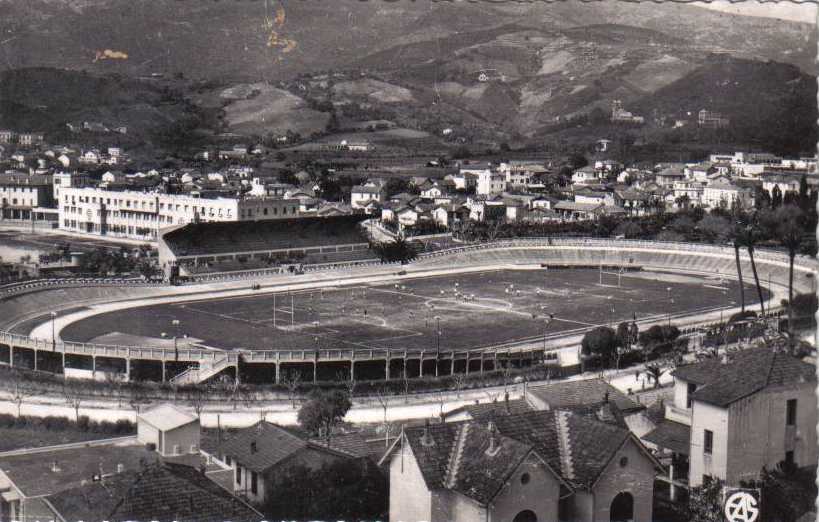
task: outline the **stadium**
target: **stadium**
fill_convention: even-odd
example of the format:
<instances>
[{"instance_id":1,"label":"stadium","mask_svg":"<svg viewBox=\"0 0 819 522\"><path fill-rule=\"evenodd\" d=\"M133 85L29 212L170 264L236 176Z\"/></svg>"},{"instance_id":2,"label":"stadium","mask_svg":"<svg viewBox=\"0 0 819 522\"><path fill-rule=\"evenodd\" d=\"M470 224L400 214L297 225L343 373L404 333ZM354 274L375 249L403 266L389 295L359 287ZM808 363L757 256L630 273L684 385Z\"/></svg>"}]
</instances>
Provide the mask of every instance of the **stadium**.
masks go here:
<instances>
[{"instance_id":1,"label":"stadium","mask_svg":"<svg viewBox=\"0 0 819 522\"><path fill-rule=\"evenodd\" d=\"M382 263L350 230L359 227L360 219L334 220L332 228L309 225L311 231L293 233L292 226L220 223L218 227L191 225L166 232L160 242L160 259L170 274L185 274L186 284L125 283L108 280L42 280L4 287L0 296L0 364L75 377L105 379L113 376L187 384L206 382L228 375L248 383L281 382L287 374L298 373L302 382L411 378L489 371L510 365L517 367L546 364L577 372L580 362L577 347L584 333L597 326L636 321L641 330L655 324L674 324L688 331L723 321L739 310L739 292L734 247L664 242L574 238L517 239L466 245L443 241L408 264ZM789 258L782 252L756 249L755 259L764 294L774 313L787 293ZM794 293L806 293L814 290L815 259L795 258ZM743 251L741 258L746 306L759 307L749 259Z\"/></svg>"}]
</instances>

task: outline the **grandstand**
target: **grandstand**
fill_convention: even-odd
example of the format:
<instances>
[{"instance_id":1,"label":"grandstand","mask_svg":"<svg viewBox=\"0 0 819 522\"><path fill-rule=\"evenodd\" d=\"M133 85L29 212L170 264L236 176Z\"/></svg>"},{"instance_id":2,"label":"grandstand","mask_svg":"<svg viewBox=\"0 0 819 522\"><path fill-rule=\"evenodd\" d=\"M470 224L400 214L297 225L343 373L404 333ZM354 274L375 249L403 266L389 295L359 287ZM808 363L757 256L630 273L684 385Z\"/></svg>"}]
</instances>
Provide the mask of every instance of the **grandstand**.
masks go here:
<instances>
[{"instance_id":1,"label":"grandstand","mask_svg":"<svg viewBox=\"0 0 819 522\"><path fill-rule=\"evenodd\" d=\"M159 261L161 267L169 277L173 274L186 275L261 269L282 264L293 264L349 261L375 258L360 225L368 217L363 215L313 217L245 222L227 222L195 223L169 229L161 233L158 241Z\"/></svg>"}]
</instances>

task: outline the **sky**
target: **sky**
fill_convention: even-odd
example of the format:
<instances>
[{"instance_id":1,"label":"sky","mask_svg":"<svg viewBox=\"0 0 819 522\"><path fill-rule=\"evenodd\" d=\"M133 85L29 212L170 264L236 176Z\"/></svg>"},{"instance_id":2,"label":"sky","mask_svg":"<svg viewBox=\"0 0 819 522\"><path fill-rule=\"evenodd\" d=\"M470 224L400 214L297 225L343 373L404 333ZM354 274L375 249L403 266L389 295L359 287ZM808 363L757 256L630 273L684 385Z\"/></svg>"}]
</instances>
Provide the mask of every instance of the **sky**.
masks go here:
<instances>
[{"instance_id":1,"label":"sky","mask_svg":"<svg viewBox=\"0 0 819 522\"><path fill-rule=\"evenodd\" d=\"M777 3L771 2L761 2L754 0L741 1L732 3L724 0L717 0L712 2L693 2L697 5L711 9L735 14L778 18L815 24L817 19L817 5L813 3L796 3L785 0Z\"/></svg>"}]
</instances>

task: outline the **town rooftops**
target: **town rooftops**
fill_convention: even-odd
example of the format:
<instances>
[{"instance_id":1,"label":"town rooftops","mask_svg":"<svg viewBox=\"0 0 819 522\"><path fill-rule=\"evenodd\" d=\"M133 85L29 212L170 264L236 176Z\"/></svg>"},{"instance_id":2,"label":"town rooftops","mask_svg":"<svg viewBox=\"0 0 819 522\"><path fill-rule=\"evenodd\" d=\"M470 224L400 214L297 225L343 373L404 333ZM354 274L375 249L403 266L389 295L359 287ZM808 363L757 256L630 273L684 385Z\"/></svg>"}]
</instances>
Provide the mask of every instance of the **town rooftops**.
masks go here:
<instances>
[{"instance_id":1,"label":"town rooftops","mask_svg":"<svg viewBox=\"0 0 819 522\"><path fill-rule=\"evenodd\" d=\"M167 431L198 421L197 417L169 403L165 403L155 407L145 412L138 415L138 420L145 422L161 431Z\"/></svg>"},{"instance_id":2,"label":"town rooftops","mask_svg":"<svg viewBox=\"0 0 819 522\"><path fill-rule=\"evenodd\" d=\"M664 419L657 424L656 428L641 438L647 442L655 444L660 447L669 449L676 453L687 455L690 453L690 443L691 427L687 425Z\"/></svg>"},{"instance_id":3,"label":"town rooftops","mask_svg":"<svg viewBox=\"0 0 819 522\"><path fill-rule=\"evenodd\" d=\"M772 388L786 388L805 383L816 383L815 367L779 350L768 347L758 347L739 351L723 359L710 359L693 364L678 367L673 374L675 378L699 385L691 398L721 407L726 407L735 402L761 390Z\"/></svg>"},{"instance_id":4,"label":"town rooftops","mask_svg":"<svg viewBox=\"0 0 819 522\"><path fill-rule=\"evenodd\" d=\"M303 450L310 448L320 450L348 458L357 458L359 454L351 453L343 449L341 443L337 447L333 445L332 438L329 448L326 444L311 440L283 427L265 421L261 421L252 426L240 430L223 443L219 450L220 453L233 459L250 470L262 473ZM342 439L343 443L353 444L353 442Z\"/></svg>"},{"instance_id":5,"label":"town rooftops","mask_svg":"<svg viewBox=\"0 0 819 522\"><path fill-rule=\"evenodd\" d=\"M471 422L436 424L424 427L404 429L404 439L411 447L427 487L431 490L448 489L461 493L483 505L487 505L497 494L514 471L532 451L532 446L501 434L487 422ZM490 451L491 444L495 451Z\"/></svg>"},{"instance_id":6,"label":"town rooftops","mask_svg":"<svg viewBox=\"0 0 819 522\"><path fill-rule=\"evenodd\" d=\"M573 211L582 212L595 212L603 207L603 203L580 203L569 201L560 201L553 206L555 210Z\"/></svg>"},{"instance_id":7,"label":"town rooftops","mask_svg":"<svg viewBox=\"0 0 819 522\"><path fill-rule=\"evenodd\" d=\"M645 408L608 383L600 379L595 378L555 383L541 386L530 386L527 392L533 401L551 409L569 409L601 406L607 400L614 403L621 412L628 414L643 410Z\"/></svg>"},{"instance_id":8,"label":"town rooftops","mask_svg":"<svg viewBox=\"0 0 819 522\"><path fill-rule=\"evenodd\" d=\"M198 467L207 465L206 472L216 480L216 476L225 472L222 467L214 464L208 466L205 457L200 454L194 454L175 457L162 457L138 441L136 436L122 438L10 452L0 455L0 469L23 495L29 498L51 494L80 485L85 481L91 481L95 475L104 477L118 472L118 469L135 470L159 460Z\"/></svg>"},{"instance_id":9,"label":"town rooftops","mask_svg":"<svg viewBox=\"0 0 819 522\"><path fill-rule=\"evenodd\" d=\"M352 187L351 191L352 193L369 194L380 194L383 190L380 186L366 185L357 185Z\"/></svg>"},{"instance_id":10,"label":"town rooftops","mask_svg":"<svg viewBox=\"0 0 819 522\"><path fill-rule=\"evenodd\" d=\"M535 453L557 477L565 485L571 489L591 489L616 453L628 440L632 440L645 451L646 456L659 468L659 464L642 446L627 428L598 420L590 416L567 411L549 410L494 416L490 419L501 437L495 440L505 453L502 460L487 456L486 450L489 446L489 419L474 420L405 429L404 435L418 461L426 483L430 489L447 488L456 490L482 503L490 502L495 493L494 483L478 482L486 477L493 479L506 478L530 452ZM388 458L398 443L383 457ZM453 467L450 463L458 461L458 465Z\"/></svg>"},{"instance_id":11,"label":"town rooftops","mask_svg":"<svg viewBox=\"0 0 819 522\"><path fill-rule=\"evenodd\" d=\"M472 419L477 419L488 416L499 415L506 415L522 413L533 411L533 407L524 399L513 399L515 400L496 401L484 403L464 405L445 413L445 417L449 418L458 416L465 414Z\"/></svg>"},{"instance_id":12,"label":"town rooftops","mask_svg":"<svg viewBox=\"0 0 819 522\"><path fill-rule=\"evenodd\" d=\"M186 465L167 463L156 463L137 470L129 470L106 479L66 490L46 498L46 502L61 519L67 521L85 520L90 521L100 520L121 521L131 520L168 522L172 521L189 522L254 522L264 519L261 514L195 469Z\"/></svg>"},{"instance_id":13,"label":"town rooftops","mask_svg":"<svg viewBox=\"0 0 819 522\"><path fill-rule=\"evenodd\" d=\"M51 184L51 177L47 175L31 175L20 173L2 173L0 176L0 185L9 186L47 186Z\"/></svg>"}]
</instances>

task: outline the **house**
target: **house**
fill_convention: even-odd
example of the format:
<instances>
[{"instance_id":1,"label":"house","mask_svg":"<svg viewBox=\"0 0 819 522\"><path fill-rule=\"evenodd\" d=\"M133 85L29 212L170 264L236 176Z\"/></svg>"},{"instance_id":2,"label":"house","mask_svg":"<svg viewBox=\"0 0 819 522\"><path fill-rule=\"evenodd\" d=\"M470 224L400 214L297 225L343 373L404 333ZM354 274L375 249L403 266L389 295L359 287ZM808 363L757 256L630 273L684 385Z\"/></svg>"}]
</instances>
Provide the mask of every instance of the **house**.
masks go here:
<instances>
[{"instance_id":1,"label":"house","mask_svg":"<svg viewBox=\"0 0 819 522\"><path fill-rule=\"evenodd\" d=\"M83 164L99 164L100 162L101 156L99 151L93 149L82 152L84 153L79 157L79 162Z\"/></svg>"},{"instance_id":2,"label":"house","mask_svg":"<svg viewBox=\"0 0 819 522\"><path fill-rule=\"evenodd\" d=\"M470 210L470 219L476 221L493 221L505 219L506 213L504 199L500 194L491 197L483 196L477 196L468 200L467 205Z\"/></svg>"},{"instance_id":3,"label":"house","mask_svg":"<svg viewBox=\"0 0 819 522\"><path fill-rule=\"evenodd\" d=\"M193 467L181 464L159 462L136 469L126 471L45 497L43 501L52 511L51 520L74 521L121 521L130 520L168 522L223 522L227 520L235 522L258 522L264 519L263 515Z\"/></svg>"},{"instance_id":4,"label":"house","mask_svg":"<svg viewBox=\"0 0 819 522\"><path fill-rule=\"evenodd\" d=\"M443 183L436 181L431 183L426 184L419 187L421 197L425 199L430 199L434 200L442 197L446 197L448 191Z\"/></svg>"},{"instance_id":5,"label":"house","mask_svg":"<svg viewBox=\"0 0 819 522\"><path fill-rule=\"evenodd\" d=\"M791 175L775 172L765 172L761 174L762 184L762 189L766 191L772 195L774 190L777 186L783 197L787 192L798 193L800 189L801 179L801 175Z\"/></svg>"},{"instance_id":6,"label":"house","mask_svg":"<svg viewBox=\"0 0 819 522\"><path fill-rule=\"evenodd\" d=\"M527 221L533 223L550 223L562 221L562 217L556 212L550 209L539 207L534 207L528 214Z\"/></svg>"},{"instance_id":7,"label":"house","mask_svg":"<svg viewBox=\"0 0 819 522\"><path fill-rule=\"evenodd\" d=\"M655 175L655 181L657 185L664 188L673 186L675 182L684 181L686 177L684 170L684 166L678 165L672 165L663 169Z\"/></svg>"},{"instance_id":8,"label":"house","mask_svg":"<svg viewBox=\"0 0 819 522\"><path fill-rule=\"evenodd\" d=\"M452 182L454 190L467 191L477 186L477 174L467 171L446 175L444 180Z\"/></svg>"},{"instance_id":9,"label":"house","mask_svg":"<svg viewBox=\"0 0 819 522\"><path fill-rule=\"evenodd\" d=\"M579 203L568 201L560 201L553 206L553 210L559 214L563 219L570 220L594 220L600 215L605 205L590 203Z\"/></svg>"},{"instance_id":10,"label":"house","mask_svg":"<svg viewBox=\"0 0 819 522\"><path fill-rule=\"evenodd\" d=\"M491 170L483 170L478 174L478 178L476 190L476 194L489 196L503 193L506 189L506 178L502 173Z\"/></svg>"},{"instance_id":11,"label":"house","mask_svg":"<svg viewBox=\"0 0 819 522\"><path fill-rule=\"evenodd\" d=\"M615 192L604 188L596 188L586 187L575 191L574 196L574 200L576 203L601 205L610 206L617 206L621 203L619 195Z\"/></svg>"},{"instance_id":12,"label":"house","mask_svg":"<svg viewBox=\"0 0 819 522\"><path fill-rule=\"evenodd\" d=\"M421 213L413 207L404 207L399 209L395 213L395 215L399 225L402 229L405 227L411 227L416 225L420 219Z\"/></svg>"},{"instance_id":13,"label":"house","mask_svg":"<svg viewBox=\"0 0 819 522\"><path fill-rule=\"evenodd\" d=\"M749 208L753 206L754 201L752 192L748 189L740 187L730 182L718 181L711 181L704 187L702 197L702 205L707 208L731 208L735 205L740 205L745 208Z\"/></svg>"},{"instance_id":14,"label":"house","mask_svg":"<svg viewBox=\"0 0 819 522\"><path fill-rule=\"evenodd\" d=\"M672 194L674 208L684 208L701 205L703 197L704 187L702 183L684 181L686 182L675 182L673 187Z\"/></svg>"},{"instance_id":15,"label":"house","mask_svg":"<svg viewBox=\"0 0 819 522\"><path fill-rule=\"evenodd\" d=\"M118 475L137 473L161 462L187 466L191 470L183 470L189 476L194 473L222 488L231 480L232 470L200 453L165 457L150 449L135 436L13 451L0 456L0 520L55 520L52 498L56 498L63 492L80 488L91 483L106 485L117 480ZM65 498L66 502L58 502L60 512L71 512L70 502L78 500L72 493ZM157 518L150 517L144 520L159 520L171 522L167 512L156 512ZM176 500L167 495L175 490L166 490L163 499L165 503L172 503ZM73 507L84 510L95 508L90 502ZM184 504L189 504L189 500L183 495ZM103 520L102 517L84 520Z\"/></svg>"},{"instance_id":16,"label":"house","mask_svg":"<svg viewBox=\"0 0 819 522\"><path fill-rule=\"evenodd\" d=\"M572 184L582 185L585 184L593 184L598 182L602 177L602 171L595 170L592 166L586 166L588 167L583 167L574 171L572 175Z\"/></svg>"},{"instance_id":17,"label":"house","mask_svg":"<svg viewBox=\"0 0 819 522\"><path fill-rule=\"evenodd\" d=\"M353 186L351 190L351 198L350 202L353 209L365 209L370 202L374 201L379 203L383 203L386 197L386 192L383 186L375 183L365 183L367 184Z\"/></svg>"},{"instance_id":18,"label":"house","mask_svg":"<svg viewBox=\"0 0 819 522\"><path fill-rule=\"evenodd\" d=\"M513 160L513 161L502 163L498 166L498 171L505 176L506 185L509 187L526 187L532 184L544 174L548 171L543 165L537 163Z\"/></svg>"},{"instance_id":19,"label":"house","mask_svg":"<svg viewBox=\"0 0 819 522\"><path fill-rule=\"evenodd\" d=\"M218 448L216 457L233 470L233 492L255 504L263 503L282 475L280 470L299 465L316 470L325 464L346 459L353 460L360 456L332 446L332 440L329 446L296 434L280 426L264 421L259 421L253 426L239 430Z\"/></svg>"},{"instance_id":20,"label":"house","mask_svg":"<svg viewBox=\"0 0 819 522\"><path fill-rule=\"evenodd\" d=\"M7 144L15 143L16 141L17 135L14 131L2 129L0 129L0 143Z\"/></svg>"},{"instance_id":21,"label":"house","mask_svg":"<svg viewBox=\"0 0 819 522\"><path fill-rule=\"evenodd\" d=\"M590 413L595 412L605 405L612 405L625 417L641 412L646 408L604 380L597 378L590 378L573 381L557 382L549 384L528 386L524 398L511 400L507 396L504 401L466 405L447 412L444 416L445 422L480 419L488 415L517 414L532 411L565 410Z\"/></svg>"},{"instance_id":22,"label":"house","mask_svg":"<svg viewBox=\"0 0 819 522\"><path fill-rule=\"evenodd\" d=\"M740 481L756 478L763 468L771 469L783 460L799 467L815 466L817 461L817 407L815 366L790 355L777 346L759 346L676 368L674 372L674 403L665 404L665 417L652 432L642 438L661 449L671 464L663 481L681 486L700 486L706 476L718 478L730 485L739 485Z\"/></svg>"},{"instance_id":23,"label":"house","mask_svg":"<svg viewBox=\"0 0 819 522\"><path fill-rule=\"evenodd\" d=\"M504 197L504 204L506 208L506 221L511 223L523 221L527 221L529 213L529 206L523 201L519 199L510 197Z\"/></svg>"},{"instance_id":24,"label":"house","mask_svg":"<svg viewBox=\"0 0 819 522\"><path fill-rule=\"evenodd\" d=\"M538 195L531 200L531 207L534 209L542 209L551 210L554 204L558 202L558 199L548 196L542 195Z\"/></svg>"},{"instance_id":25,"label":"house","mask_svg":"<svg viewBox=\"0 0 819 522\"><path fill-rule=\"evenodd\" d=\"M704 162L696 164L689 165L684 168L684 172L688 181L706 183L709 175L716 171L712 163L708 162Z\"/></svg>"},{"instance_id":26,"label":"house","mask_svg":"<svg viewBox=\"0 0 819 522\"><path fill-rule=\"evenodd\" d=\"M138 441L144 444L153 444L159 454L163 456L170 456L181 455L189 453L194 454L199 452L200 438L200 425L199 418L171 404L163 404L138 415L137 427L138 431L137 437Z\"/></svg>"},{"instance_id":27,"label":"house","mask_svg":"<svg viewBox=\"0 0 819 522\"><path fill-rule=\"evenodd\" d=\"M636 437L625 428L584 415L567 411L551 410L492 416L405 429L380 461L389 465L390 481L389 518L394 521L421 520L432 522L453 522L485 520L509 520L515 522L570 520L581 522L604 520L631 520L638 522L651 521L655 472L663 469Z\"/></svg>"},{"instance_id":28,"label":"house","mask_svg":"<svg viewBox=\"0 0 819 522\"><path fill-rule=\"evenodd\" d=\"M457 223L465 221L469 219L469 209L461 204L441 204L436 206L432 213L432 217L435 222L441 226L446 227L450 227Z\"/></svg>"},{"instance_id":29,"label":"house","mask_svg":"<svg viewBox=\"0 0 819 522\"><path fill-rule=\"evenodd\" d=\"M633 216L643 216L649 213L651 199L649 195L637 190L626 189L615 191L620 202L620 206L625 210L628 215Z\"/></svg>"},{"instance_id":30,"label":"house","mask_svg":"<svg viewBox=\"0 0 819 522\"><path fill-rule=\"evenodd\" d=\"M29 146L38 145L44 142L44 133L35 132L33 133L20 133L18 136L18 143L22 146Z\"/></svg>"}]
</instances>

